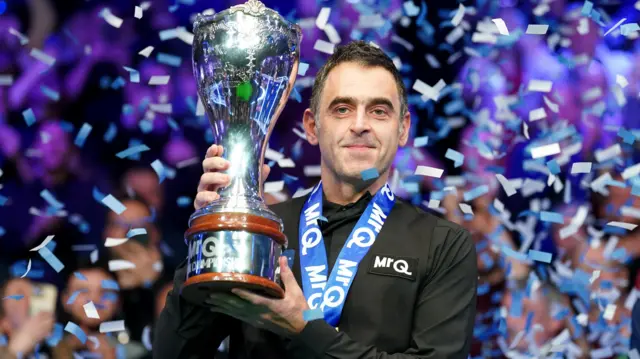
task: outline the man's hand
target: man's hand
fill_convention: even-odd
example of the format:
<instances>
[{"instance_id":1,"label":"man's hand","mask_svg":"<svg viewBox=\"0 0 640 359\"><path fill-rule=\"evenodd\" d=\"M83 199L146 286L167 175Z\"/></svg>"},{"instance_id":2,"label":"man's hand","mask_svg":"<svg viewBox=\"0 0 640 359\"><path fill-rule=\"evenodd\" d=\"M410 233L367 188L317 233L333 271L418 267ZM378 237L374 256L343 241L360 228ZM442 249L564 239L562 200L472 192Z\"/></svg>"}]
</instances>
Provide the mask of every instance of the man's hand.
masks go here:
<instances>
[{"instance_id":1,"label":"man's hand","mask_svg":"<svg viewBox=\"0 0 640 359\"><path fill-rule=\"evenodd\" d=\"M288 265L286 257L280 257L281 278L285 287L285 296L281 299L274 299L255 294L241 289L233 289L232 291L238 297L227 294L215 294L211 295L209 303L215 307L211 311L227 314L260 328L266 329L282 336L289 336L297 334L303 330L307 323L303 317L303 311L310 309L303 293Z\"/></svg>"},{"instance_id":2,"label":"man's hand","mask_svg":"<svg viewBox=\"0 0 640 359\"><path fill-rule=\"evenodd\" d=\"M8 346L9 352L16 356L25 355L33 350L37 344L46 338L52 332L55 321L53 314L45 312L41 312L29 318L14 334L9 341Z\"/></svg>"}]
</instances>

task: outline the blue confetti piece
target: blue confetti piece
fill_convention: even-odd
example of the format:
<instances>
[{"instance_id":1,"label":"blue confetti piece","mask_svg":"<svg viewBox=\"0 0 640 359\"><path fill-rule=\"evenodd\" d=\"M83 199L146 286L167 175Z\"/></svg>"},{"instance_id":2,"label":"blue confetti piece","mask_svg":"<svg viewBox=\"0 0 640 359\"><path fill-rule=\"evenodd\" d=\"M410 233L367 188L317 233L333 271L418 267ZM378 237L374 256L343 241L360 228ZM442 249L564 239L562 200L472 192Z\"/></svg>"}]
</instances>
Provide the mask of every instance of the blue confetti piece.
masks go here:
<instances>
[{"instance_id":1,"label":"blue confetti piece","mask_svg":"<svg viewBox=\"0 0 640 359\"><path fill-rule=\"evenodd\" d=\"M375 179L379 177L379 174L376 168L371 168L361 172L361 176L363 181L367 181Z\"/></svg>"},{"instance_id":2,"label":"blue confetti piece","mask_svg":"<svg viewBox=\"0 0 640 359\"><path fill-rule=\"evenodd\" d=\"M101 283L101 288L107 290L113 290L118 291L120 290L119 286L117 282L113 280L102 280Z\"/></svg>"},{"instance_id":3,"label":"blue confetti piece","mask_svg":"<svg viewBox=\"0 0 640 359\"><path fill-rule=\"evenodd\" d=\"M72 322L68 322L65 327L64 330L65 331L72 334L77 338L79 339L82 344L86 344L87 336L84 332L79 326Z\"/></svg>"},{"instance_id":4,"label":"blue confetti piece","mask_svg":"<svg viewBox=\"0 0 640 359\"><path fill-rule=\"evenodd\" d=\"M562 320L566 318L570 313L569 309L568 308L564 308L561 310L552 317L556 320Z\"/></svg>"},{"instance_id":5,"label":"blue confetti piece","mask_svg":"<svg viewBox=\"0 0 640 359\"><path fill-rule=\"evenodd\" d=\"M72 294L68 299L66 303L68 305L69 305L73 304L80 293L87 292L87 289L81 289L73 292Z\"/></svg>"},{"instance_id":6,"label":"blue confetti piece","mask_svg":"<svg viewBox=\"0 0 640 359\"><path fill-rule=\"evenodd\" d=\"M109 87L111 82L111 78L108 76L104 76L100 79L100 83L99 85L101 89L105 89Z\"/></svg>"},{"instance_id":7,"label":"blue confetti piece","mask_svg":"<svg viewBox=\"0 0 640 359\"><path fill-rule=\"evenodd\" d=\"M113 211L119 215L123 213L126 209L127 208L123 204L110 194L109 194L101 200L101 202Z\"/></svg>"},{"instance_id":8,"label":"blue confetti piece","mask_svg":"<svg viewBox=\"0 0 640 359\"><path fill-rule=\"evenodd\" d=\"M483 283L485 284L478 285L477 290L477 295L479 296L487 294L490 290L490 285L487 283Z\"/></svg>"},{"instance_id":9,"label":"blue confetti piece","mask_svg":"<svg viewBox=\"0 0 640 359\"><path fill-rule=\"evenodd\" d=\"M583 5L583 6L581 10L581 15L586 17L590 17L591 14L593 9L593 3L587 0L586 0Z\"/></svg>"},{"instance_id":10,"label":"blue confetti piece","mask_svg":"<svg viewBox=\"0 0 640 359\"><path fill-rule=\"evenodd\" d=\"M167 119L167 123L168 123L172 130L177 131L179 131L179 127L175 120L171 117Z\"/></svg>"},{"instance_id":11,"label":"blue confetti piece","mask_svg":"<svg viewBox=\"0 0 640 359\"><path fill-rule=\"evenodd\" d=\"M454 161L454 167L457 168L461 166L463 164L464 160L464 155L461 153L450 148L449 148L445 154L445 158L449 159L453 161Z\"/></svg>"},{"instance_id":12,"label":"blue confetti piece","mask_svg":"<svg viewBox=\"0 0 640 359\"><path fill-rule=\"evenodd\" d=\"M108 128L103 137L103 140L107 143L109 143L113 140L117 133L117 127L114 123L110 123Z\"/></svg>"},{"instance_id":13,"label":"blue confetti piece","mask_svg":"<svg viewBox=\"0 0 640 359\"><path fill-rule=\"evenodd\" d=\"M640 25L637 24L639 23L628 23L630 24L625 24L620 27L620 31L622 36L627 36L634 32L639 31L640 31Z\"/></svg>"},{"instance_id":14,"label":"blue confetti piece","mask_svg":"<svg viewBox=\"0 0 640 359\"><path fill-rule=\"evenodd\" d=\"M88 280L82 273L78 272L73 272L74 276L80 280L82 280L87 281Z\"/></svg>"},{"instance_id":15,"label":"blue confetti piece","mask_svg":"<svg viewBox=\"0 0 640 359\"><path fill-rule=\"evenodd\" d=\"M509 315L512 317L518 317L518 318L522 316L522 303L523 297L524 297L522 292L517 290L512 292L512 303L511 307L509 311Z\"/></svg>"},{"instance_id":16,"label":"blue confetti piece","mask_svg":"<svg viewBox=\"0 0 640 359\"><path fill-rule=\"evenodd\" d=\"M556 160L555 159L550 161L546 164L551 174L556 175L560 173L560 168Z\"/></svg>"},{"instance_id":17,"label":"blue confetti piece","mask_svg":"<svg viewBox=\"0 0 640 359\"><path fill-rule=\"evenodd\" d=\"M620 128L617 134L618 137L622 138L624 143L631 145L635 142L636 139L633 133L623 128Z\"/></svg>"},{"instance_id":18,"label":"blue confetti piece","mask_svg":"<svg viewBox=\"0 0 640 359\"><path fill-rule=\"evenodd\" d=\"M533 323L534 312L530 311L531 312L528 312L525 324L525 333L528 333L531 327L532 321Z\"/></svg>"},{"instance_id":19,"label":"blue confetti piece","mask_svg":"<svg viewBox=\"0 0 640 359\"><path fill-rule=\"evenodd\" d=\"M50 249L45 246L45 247L41 248L38 252L45 261L58 273L65 267L60 261L50 250Z\"/></svg>"},{"instance_id":20,"label":"blue confetti piece","mask_svg":"<svg viewBox=\"0 0 640 359\"><path fill-rule=\"evenodd\" d=\"M561 224L564 224L565 222L563 217L562 214L555 212L545 211L541 211L540 214L540 220L544 222L549 222Z\"/></svg>"},{"instance_id":21,"label":"blue confetti piece","mask_svg":"<svg viewBox=\"0 0 640 359\"><path fill-rule=\"evenodd\" d=\"M148 234L147 233L147 230L144 228L133 228L129 230L126 235L127 238L131 238L135 236Z\"/></svg>"},{"instance_id":22,"label":"blue confetti piece","mask_svg":"<svg viewBox=\"0 0 640 359\"><path fill-rule=\"evenodd\" d=\"M315 309L311 310L312 309L303 311L303 320L306 321L320 320L324 319L324 315L321 309Z\"/></svg>"},{"instance_id":23,"label":"blue confetti piece","mask_svg":"<svg viewBox=\"0 0 640 359\"><path fill-rule=\"evenodd\" d=\"M300 103L302 100L302 98L296 87L295 86L291 92L290 97L297 101L296 102Z\"/></svg>"},{"instance_id":24,"label":"blue confetti piece","mask_svg":"<svg viewBox=\"0 0 640 359\"><path fill-rule=\"evenodd\" d=\"M130 104L123 104L121 112L125 115L129 115L133 113L134 110L132 105Z\"/></svg>"},{"instance_id":25,"label":"blue confetti piece","mask_svg":"<svg viewBox=\"0 0 640 359\"><path fill-rule=\"evenodd\" d=\"M1 226L0 227L0 237L4 236L6 234L6 230Z\"/></svg>"},{"instance_id":26,"label":"blue confetti piece","mask_svg":"<svg viewBox=\"0 0 640 359\"><path fill-rule=\"evenodd\" d=\"M8 346L8 342L7 338L5 334L0 334L0 347L4 347Z\"/></svg>"},{"instance_id":27,"label":"blue confetti piece","mask_svg":"<svg viewBox=\"0 0 640 359\"><path fill-rule=\"evenodd\" d=\"M59 323L55 323L53 329L51 333L45 340L48 346L52 348L57 346L62 339L64 330L61 324Z\"/></svg>"},{"instance_id":28,"label":"blue confetti piece","mask_svg":"<svg viewBox=\"0 0 640 359\"><path fill-rule=\"evenodd\" d=\"M520 261L525 262L527 261L527 257L524 253L518 252L514 250L507 246L502 246L502 251L506 256Z\"/></svg>"},{"instance_id":29,"label":"blue confetti piece","mask_svg":"<svg viewBox=\"0 0 640 359\"><path fill-rule=\"evenodd\" d=\"M165 179L166 178L165 173L165 168L161 161L157 159L151 163L151 166L159 177L159 183L162 183Z\"/></svg>"},{"instance_id":30,"label":"blue confetti piece","mask_svg":"<svg viewBox=\"0 0 640 359\"><path fill-rule=\"evenodd\" d=\"M420 13L420 9L419 7L415 5L413 1L406 1L403 5L403 9L406 15L410 17L414 17Z\"/></svg>"},{"instance_id":31,"label":"blue confetti piece","mask_svg":"<svg viewBox=\"0 0 640 359\"><path fill-rule=\"evenodd\" d=\"M483 185L476 187L473 189L465 192L463 196L464 197L464 201L467 202L471 201L489 192L489 188L488 185Z\"/></svg>"},{"instance_id":32,"label":"blue confetti piece","mask_svg":"<svg viewBox=\"0 0 640 359\"><path fill-rule=\"evenodd\" d=\"M24 298L24 295L9 295L2 298L4 300L11 299L16 300L20 300Z\"/></svg>"},{"instance_id":33,"label":"blue confetti piece","mask_svg":"<svg viewBox=\"0 0 640 359\"><path fill-rule=\"evenodd\" d=\"M4 206L8 201L8 197L1 195L0 196L0 206Z\"/></svg>"},{"instance_id":34,"label":"blue confetti piece","mask_svg":"<svg viewBox=\"0 0 640 359\"><path fill-rule=\"evenodd\" d=\"M29 109L23 111L22 114L22 115L27 126L32 126L36 121L36 119L33 111L30 107Z\"/></svg>"},{"instance_id":35,"label":"blue confetti piece","mask_svg":"<svg viewBox=\"0 0 640 359\"><path fill-rule=\"evenodd\" d=\"M45 189L41 191L40 196L52 207L56 209L61 209L65 206L63 204L57 200L49 190Z\"/></svg>"},{"instance_id":36,"label":"blue confetti piece","mask_svg":"<svg viewBox=\"0 0 640 359\"><path fill-rule=\"evenodd\" d=\"M480 256L480 258L485 265L486 265L487 269L489 269L493 267L494 263L493 259L491 257L487 252L483 252Z\"/></svg>"},{"instance_id":37,"label":"blue confetti piece","mask_svg":"<svg viewBox=\"0 0 640 359\"><path fill-rule=\"evenodd\" d=\"M90 124L84 123L77 135L74 141L75 145L81 148L83 147L86 140L86 139L92 130L92 126Z\"/></svg>"},{"instance_id":38,"label":"blue confetti piece","mask_svg":"<svg viewBox=\"0 0 640 359\"><path fill-rule=\"evenodd\" d=\"M640 198L640 185L633 185L631 194L635 196L639 196Z\"/></svg>"},{"instance_id":39,"label":"blue confetti piece","mask_svg":"<svg viewBox=\"0 0 640 359\"><path fill-rule=\"evenodd\" d=\"M145 151L149 151L150 149L149 147L143 144L139 144L141 145L136 145L129 148L116 154L117 157L122 159L125 158L133 156Z\"/></svg>"},{"instance_id":40,"label":"blue confetti piece","mask_svg":"<svg viewBox=\"0 0 640 359\"><path fill-rule=\"evenodd\" d=\"M462 99L458 99L458 100L451 101L446 104L444 108L444 111L447 116L450 116L460 111L464 108L465 104L463 100ZM451 46L449 45L445 43L444 42L441 46L447 45L449 47ZM453 52L453 48L451 47L451 52Z\"/></svg>"},{"instance_id":41,"label":"blue confetti piece","mask_svg":"<svg viewBox=\"0 0 640 359\"><path fill-rule=\"evenodd\" d=\"M421 26L425 23L425 19L427 14L427 7L426 2L422 1L421 4L420 12L416 20L416 24L417 26Z\"/></svg>"},{"instance_id":42,"label":"blue confetti piece","mask_svg":"<svg viewBox=\"0 0 640 359\"><path fill-rule=\"evenodd\" d=\"M118 76L111 84L111 88L115 90L121 88L125 86L126 84L125 79L120 76Z\"/></svg>"},{"instance_id":43,"label":"blue confetti piece","mask_svg":"<svg viewBox=\"0 0 640 359\"><path fill-rule=\"evenodd\" d=\"M177 199L177 203L178 207L187 207L191 205L192 204L192 200L190 197L184 196L182 196Z\"/></svg>"},{"instance_id":44,"label":"blue confetti piece","mask_svg":"<svg viewBox=\"0 0 640 359\"><path fill-rule=\"evenodd\" d=\"M532 260L540 262L549 263L550 263L552 258L552 254L551 253L534 250L530 249L528 252L528 257Z\"/></svg>"},{"instance_id":45,"label":"blue confetti piece","mask_svg":"<svg viewBox=\"0 0 640 359\"><path fill-rule=\"evenodd\" d=\"M111 302L115 303L118 301L118 297L117 293L113 292L108 292L104 293L101 299L101 302Z\"/></svg>"},{"instance_id":46,"label":"blue confetti piece","mask_svg":"<svg viewBox=\"0 0 640 359\"><path fill-rule=\"evenodd\" d=\"M55 91L52 89L44 85L41 85L40 88L43 94L53 101L59 101L60 97L60 96L59 92Z\"/></svg>"},{"instance_id":47,"label":"blue confetti piece","mask_svg":"<svg viewBox=\"0 0 640 359\"><path fill-rule=\"evenodd\" d=\"M144 119L140 121L139 120L138 126L143 133L146 134L150 133L153 129L154 126L152 121L149 119Z\"/></svg>"},{"instance_id":48,"label":"blue confetti piece","mask_svg":"<svg viewBox=\"0 0 640 359\"><path fill-rule=\"evenodd\" d=\"M156 57L157 62L167 65L175 67L179 67L182 63L182 58L178 56L159 52Z\"/></svg>"},{"instance_id":49,"label":"blue confetti piece","mask_svg":"<svg viewBox=\"0 0 640 359\"><path fill-rule=\"evenodd\" d=\"M301 62L299 63L298 74L301 76L305 76L308 69L309 69L309 64L307 63Z\"/></svg>"},{"instance_id":50,"label":"blue confetti piece","mask_svg":"<svg viewBox=\"0 0 640 359\"><path fill-rule=\"evenodd\" d=\"M610 258L614 260L622 263L626 262L627 255L626 252L625 248L617 248L611 253Z\"/></svg>"},{"instance_id":51,"label":"blue confetti piece","mask_svg":"<svg viewBox=\"0 0 640 359\"><path fill-rule=\"evenodd\" d=\"M416 137L414 140L414 147L419 148L419 147L423 147L427 145L429 137L427 136L424 136L420 137Z\"/></svg>"}]
</instances>

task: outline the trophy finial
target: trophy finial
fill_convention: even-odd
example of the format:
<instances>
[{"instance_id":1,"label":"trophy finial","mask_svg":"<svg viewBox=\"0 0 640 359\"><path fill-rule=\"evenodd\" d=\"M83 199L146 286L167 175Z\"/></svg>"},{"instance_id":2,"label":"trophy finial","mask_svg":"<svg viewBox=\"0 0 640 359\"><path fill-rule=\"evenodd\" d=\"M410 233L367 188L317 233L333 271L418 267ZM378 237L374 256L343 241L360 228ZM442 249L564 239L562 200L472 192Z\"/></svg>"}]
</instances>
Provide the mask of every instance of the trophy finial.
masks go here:
<instances>
[{"instance_id":1,"label":"trophy finial","mask_svg":"<svg viewBox=\"0 0 640 359\"><path fill-rule=\"evenodd\" d=\"M248 0L246 3L234 6L229 9L232 13L236 11L242 11L248 14L253 15L263 15L268 8L259 0Z\"/></svg>"}]
</instances>

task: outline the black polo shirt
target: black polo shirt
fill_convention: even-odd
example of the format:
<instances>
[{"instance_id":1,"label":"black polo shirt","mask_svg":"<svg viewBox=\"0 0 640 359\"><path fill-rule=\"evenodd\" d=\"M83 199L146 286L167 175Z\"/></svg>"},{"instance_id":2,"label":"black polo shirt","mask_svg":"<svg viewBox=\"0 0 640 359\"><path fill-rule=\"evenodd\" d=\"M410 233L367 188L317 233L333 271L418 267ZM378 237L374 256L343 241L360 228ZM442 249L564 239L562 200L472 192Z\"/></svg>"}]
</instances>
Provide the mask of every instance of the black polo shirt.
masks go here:
<instances>
[{"instance_id":1,"label":"black polo shirt","mask_svg":"<svg viewBox=\"0 0 640 359\"><path fill-rule=\"evenodd\" d=\"M322 320L310 321L300 334L291 339L283 338L220 313L212 313L208 309L192 306L179 296L178 291L186 276L183 262L176 272L173 291L169 293L165 307L155 328L153 355L154 359L213 359L220 342L230 335L229 357L240 359L301 359L324 358L344 359L387 358L403 359L416 358L467 358L471 344L476 306L477 268L475 246L468 232L454 223L441 219L398 198L375 242L361 262L345 301L338 331ZM322 213L329 221L320 223L327 249L328 263L331 268L350 233L372 197L369 193L355 203L340 207L325 200ZM301 284L299 258L297 254L299 217L308 195L275 205L270 208L282 218L290 248L296 251L292 272ZM410 266L402 273L398 272L393 263L404 260Z\"/></svg>"}]
</instances>

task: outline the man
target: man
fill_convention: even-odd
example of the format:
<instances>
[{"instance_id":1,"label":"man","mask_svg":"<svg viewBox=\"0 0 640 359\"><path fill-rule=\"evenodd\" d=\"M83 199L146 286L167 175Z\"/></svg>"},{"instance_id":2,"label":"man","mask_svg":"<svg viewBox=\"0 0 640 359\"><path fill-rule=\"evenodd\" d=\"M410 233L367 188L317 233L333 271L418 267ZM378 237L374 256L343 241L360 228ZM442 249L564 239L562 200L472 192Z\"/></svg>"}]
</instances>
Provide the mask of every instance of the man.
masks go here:
<instances>
[{"instance_id":1,"label":"man","mask_svg":"<svg viewBox=\"0 0 640 359\"><path fill-rule=\"evenodd\" d=\"M184 264L176 271L173 290L169 295L155 332L154 358L212 358L218 345L225 337L230 336L230 358L254 359L367 358L467 358L473 329L476 301L477 272L475 247L467 231L457 225L424 212L394 197L386 183L397 148L407 142L410 122L405 89L393 62L379 49L360 41L338 48L318 73L313 89L310 109L305 110L303 122L307 139L311 145L319 145L321 154L321 185L308 195L271 206L272 210L283 219L286 236L295 255L291 269L284 257L280 259L281 278L285 288L285 297L277 301L235 289L233 294L211 294L211 310L190 305L179 294L185 275ZM230 165L221 156L224 149L214 145L208 150L195 204L199 208L218 198L216 191L230 180L223 172ZM380 174L374 180L363 181L362 172L374 168ZM323 307L324 320L309 320L308 313L316 313ZM324 277L328 281L314 287L311 280ZM305 220L315 207L318 220Z\"/></svg>"}]
</instances>

